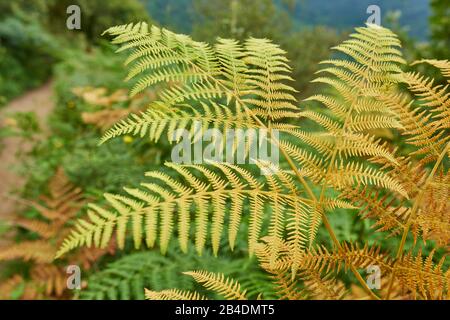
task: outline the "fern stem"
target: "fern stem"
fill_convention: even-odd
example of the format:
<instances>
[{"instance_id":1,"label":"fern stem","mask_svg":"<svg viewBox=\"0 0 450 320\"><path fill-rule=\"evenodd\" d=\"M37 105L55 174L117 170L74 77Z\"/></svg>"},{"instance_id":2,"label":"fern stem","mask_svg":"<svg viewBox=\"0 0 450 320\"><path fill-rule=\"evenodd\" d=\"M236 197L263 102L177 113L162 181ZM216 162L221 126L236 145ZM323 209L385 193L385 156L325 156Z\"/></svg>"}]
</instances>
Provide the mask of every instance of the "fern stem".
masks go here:
<instances>
[{"instance_id":1,"label":"fern stem","mask_svg":"<svg viewBox=\"0 0 450 320\"><path fill-rule=\"evenodd\" d=\"M415 217L420 204L427 186L432 180L450 147L450 141L440 154L432 170L427 178L418 195L415 199L414 204L411 210L411 214L408 216L407 221L405 225L400 244L396 254L396 258L391 276L389 281L388 290L386 295L386 299L389 299L392 291L393 283L395 278L395 274L397 261L401 258L409 231L412 222Z\"/></svg>"}]
</instances>

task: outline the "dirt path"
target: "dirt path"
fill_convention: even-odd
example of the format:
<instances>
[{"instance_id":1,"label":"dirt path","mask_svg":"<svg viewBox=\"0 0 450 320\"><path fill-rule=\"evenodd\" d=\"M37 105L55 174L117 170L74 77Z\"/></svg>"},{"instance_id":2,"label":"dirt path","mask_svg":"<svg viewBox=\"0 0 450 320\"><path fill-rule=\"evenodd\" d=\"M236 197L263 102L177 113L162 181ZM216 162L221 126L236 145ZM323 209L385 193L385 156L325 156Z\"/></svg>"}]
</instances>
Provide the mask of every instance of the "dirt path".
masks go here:
<instances>
[{"instance_id":1,"label":"dirt path","mask_svg":"<svg viewBox=\"0 0 450 320\"><path fill-rule=\"evenodd\" d=\"M2 147L0 150L0 217L4 217L9 214L13 213L18 204L8 196L13 191L19 189L25 182L23 178L18 176L14 171L14 167L17 163L16 156L17 151L28 150L31 148L31 144L18 137L7 137L2 140ZM8 114L16 112L35 112L41 128L45 128L47 117L53 108L52 91L52 83L50 82L36 89L30 91L12 101L6 106L0 109L0 125Z\"/></svg>"}]
</instances>

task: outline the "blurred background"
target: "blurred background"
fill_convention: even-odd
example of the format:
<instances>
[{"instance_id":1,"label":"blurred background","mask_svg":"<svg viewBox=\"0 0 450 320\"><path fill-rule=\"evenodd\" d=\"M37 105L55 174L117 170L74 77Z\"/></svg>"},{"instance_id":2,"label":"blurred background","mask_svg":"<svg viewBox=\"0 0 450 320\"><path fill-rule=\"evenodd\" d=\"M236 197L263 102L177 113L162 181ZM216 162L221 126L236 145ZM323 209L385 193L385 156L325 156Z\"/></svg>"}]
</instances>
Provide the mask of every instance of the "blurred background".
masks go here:
<instances>
[{"instance_id":1,"label":"blurred background","mask_svg":"<svg viewBox=\"0 0 450 320\"><path fill-rule=\"evenodd\" d=\"M137 185L145 171L159 168L161 164L170 159L170 146L166 140L156 144L126 136L98 147L98 142L104 130L131 112L141 111L156 94L150 91L129 100L127 93L132 83L125 83L124 55L114 54L115 48L100 34L110 26L139 21L145 21L177 32L191 35L195 40L211 42L218 37L244 39L251 36L269 38L286 50L292 66L299 99L307 98L312 92L310 82L318 68L318 62L331 57L330 48L342 41L355 27L364 25L371 14L366 12L369 5L378 5L381 11L381 25L390 28L400 36L406 59L410 62L422 58L448 59L450 55L450 0L173 0L0 0L0 245L27 240L37 240L36 234L22 227L18 228L10 222L17 217L35 218L41 215L43 209L58 205L48 199L55 190L55 175L83 191L83 198L99 199L103 192L120 193L122 186ZM0 268L0 281L17 275L12 298L23 297L28 279L33 279L33 260L4 258ZM335 218L333 222L341 239L357 240L367 237L367 224L355 222L354 217L348 215ZM70 30L66 27L67 7L74 4L81 8L81 30ZM173 271L195 263L195 259L167 257L157 263L158 267L170 264ZM155 290L159 284L164 287L182 287L167 273L167 279L151 280ZM254 269L254 263L242 261L234 269L230 266L230 273ZM152 277L165 277L165 272L153 270ZM37 292L29 297L54 297L53 293L47 295ZM109 263L120 258L120 253L106 258ZM224 262L211 259L209 269ZM90 267L100 271L104 264L100 262Z\"/></svg>"}]
</instances>

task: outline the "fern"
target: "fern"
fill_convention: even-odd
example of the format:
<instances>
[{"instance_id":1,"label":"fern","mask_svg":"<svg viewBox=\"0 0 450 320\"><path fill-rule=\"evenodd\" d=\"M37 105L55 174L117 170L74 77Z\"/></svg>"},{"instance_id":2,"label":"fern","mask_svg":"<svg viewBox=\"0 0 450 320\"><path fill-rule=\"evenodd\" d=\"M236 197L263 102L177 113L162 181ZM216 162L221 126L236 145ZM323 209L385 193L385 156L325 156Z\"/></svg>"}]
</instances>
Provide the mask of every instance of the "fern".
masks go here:
<instances>
[{"instance_id":1,"label":"fern","mask_svg":"<svg viewBox=\"0 0 450 320\"><path fill-rule=\"evenodd\" d=\"M177 221L180 248L186 252L191 225L190 213L192 208L196 212L195 225L195 245L198 253L201 254L205 245L208 231L209 209L212 208L211 241L214 253L218 252L225 216L229 216L228 239L232 249L238 232L244 208L248 202L250 208L249 245L250 255L258 240L263 219L265 204L271 204L275 214L294 214L294 209L306 216L310 201L292 194L288 192L296 187L291 183L290 190L282 185L289 180L289 175L281 172L278 179L269 177L264 183L259 181L248 171L235 165L212 163L211 166L215 171L200 165L179 165L170 163L166 164L179 174L176 179L167 174L159 172L149 172L145 175L158 180L154 183L143 183L143 189L125 189L133 198L111 195L104 196L116 211L110 211L92 204L88 213L91 222L82 220L75 231L66 240L58 253L58 257L73 248L84 244L104 247L108 244L115 227L119 247L123 248L128 224L132 222L132 231L135 247L139 248L145 235L145 241L148 247L154 246L159 228L160 248L165 253L172 235L176 217ZM283 220L273 221L281 225L272 227L275 230L283 229ZM178 182L182 177L186 183ZM298 226L288 227L288 229L299 228ZM346 204L342 202L334 205ZM202 178L197 177L202 173Z\"/></svg>"},{"instance_id":2,"label":"fern","mask_svg":"<svg viewBox=\"0 0 450 320\"><path fill-rule=\"evenodd\" d=\"M37 239L31 240L22 240L17 243L9 244L0 248L0 261L7 261L20 260L30 263L29 278L15 273L11 278L4 280L5 288L5 295L9 295L20 284L24 286L21 298L26 299L64 297L69 297L66 283L67 275L63 265L54 265L54 256L63 239L68 233L69 229L67 222L76 215L86 201L82 191L70 182L60 167L48 183L49 194L40 196L40 201L24 201L39 211L39 217L33 219L21 217L19 213L12 223L18 228L24 228L31 234L38 235ZM76 264L82 266L85 270L90 268L94 262L107 253L114 251L114 246L110 245L105 249L90 249L84 248L66 257L65 262L69 264Z\"/></svg>"},{"instance_id":3,"label":"fern","mask_svg":"<svg viewBox=\"0 0 450 320\"><path fill-rule=\"evenodd\" d=\"M211 270L220 270L223 265L227 265L226 275L238 277L239 281L248 288L248 296L255 297L261 293L266 297L273 297L273 287L267 274L260 270L256 262L245 257L236 257L232 260L221 258L215 259L211 256L198 257L192 249L188 254L180 254L173 245L167 256L162 256L156 251L139 252L126 255L107 265L103 270L96 273L87 279L86 287L79 294L78 299L144 299L144 293L143 288L150 288L153 292L169 287L183 289L183 291L194 291L200 288L188 277L180 276L184 268L199 268ZM161 297L171 297L171 293L178 296L182 292L177 290L172 293L164 292Z\"/></svg>"},{"instance_id":4,"label":"fern","mask_svg":"<svg viewBox=\"0 0 450 320\"><path fill-rule=\"evenodd\" d=\"M443 269L443 260L433 267L433 255L426 257L423 264L420 251L416 258L402 254L406 239L411 231L416 239L420 234L424 240L435 239L445 244L448 240L445 228L448 215L448 190L444 162L449 152L448 133L448 86L434 86L432 81L413 72L403 72L404 61L397 36L387 29L374 25L360 28L340 45L334 48L344 58L325 61L315 82L327 88L306 100L304 109L297 107L285 52L266 39L249 39L242 44L234 40L218 39L216 46L194 41L189 37L141 23L110 28L106 31L120 47L119 51L130 51L126 64L130 66L128 79L137 78L131 96L156 85L166 84L145 112L122 121L106 132L101 142L125 134L145 136L156 142L165 132L171 140L177 129L189 129L191 141L199 140L201 132L193 123L200 122L202 129L252 128L268 130L271 141L279 148L284 166L273 175L258 177L250 169L235 165L213 162L203 165L183 165L167 163L164 171L153 171L146 174L151 180L141 184L141 188L125 188L126 195L104 195L109 207L89 204L88 219L80 219L57 253L57 258L80 246L107 247L115 231L118 247L123 248L130 233L136 248L159 245L162 253L166 253L176 229L181 250L188 253L192 228L196 252L203 255L209 236L214 255L218 254L225 227L229 244L233 250L242 219L248 219L248 250L250 255L256 253L264 270L273 276L279 298L308 298L342 299L348 291L334 276L343 269L351 271L370 298L381 298L368 288L358 269L377 263L389 276L388 289L381 294L425 298L446 297L448 272ZM361 216L375 219L378 231L391 231L393 236L402 235L396 257L392 259L378 247L338 241L327 215L339 208L359 208ZM227 298L247 299L245 287L219 273L195 271L187 273L198 282ZM376 129L403 131L408 137L406 142L418 148L407 158L399 156L386 142L376 136ZM172 289L158 292L145 290L147 298L171 299L175 298L194 299L206 297L200 293ZM316 236L322 223L333 243L332 249L316 245ZM416 102L398 92L405 83L416 98ZM448 62L427 60L447 74ZM314 132L307 132L299 123L313 124ZM260 168L270 168L275 164L256 162ZM282 132L280 139L274 138L273 129ZM431 163L433 167L429 173L426 167ZM270 239L264 245L260 239Z\"/></svg>"},{"instance_id":5,"label":"fern","mask_svg":"<svg viewBox=\"0 0 450 320\"><path fill-rule=\"evenodd\" d=\"M183 273L194 278L197 282L202 284L206 288L215 291L228 299L239 300L247 300L245 290L242 292L241 286L238 282L232 279L224 277L224 275L220 273L216 274L204 271L191 271ZM194 292L185 292L177 290L166 290L161 292L157 292L146 290L146 297L149 299L178 299L197 300L204 299L202 296Z\"/></svg>"}]
</instances>

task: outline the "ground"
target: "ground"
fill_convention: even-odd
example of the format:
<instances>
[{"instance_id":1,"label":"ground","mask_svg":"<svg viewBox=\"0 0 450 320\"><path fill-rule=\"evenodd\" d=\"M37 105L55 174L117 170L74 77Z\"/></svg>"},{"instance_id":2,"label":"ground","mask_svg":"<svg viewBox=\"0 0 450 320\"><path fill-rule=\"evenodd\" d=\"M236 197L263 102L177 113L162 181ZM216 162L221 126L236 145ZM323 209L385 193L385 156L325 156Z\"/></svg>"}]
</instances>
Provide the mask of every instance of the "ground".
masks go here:
<instances>
[{"instance_id":1,"label":"ground","mask_svg":"<svg viewBox=\"0 0 450 320\"><path fill-rule=\"evenodd\" d=\"M25 181L25 177L21 177L14 171L14 167L17 163L15 156L18 151L29 150L31 147L31 143L17 137L8 137L3 139L0 151L0 217L4 217L12 213L17 208L18 204L11 192L19 189ZM6 106L0 109L0 119L4 119L9 114L16 112L35 112L41 128L45 129L47 116L53 108L52 91L52 82L50 81L39 88L29 91L12 101Z\"/></svg>"}]
</instances>

